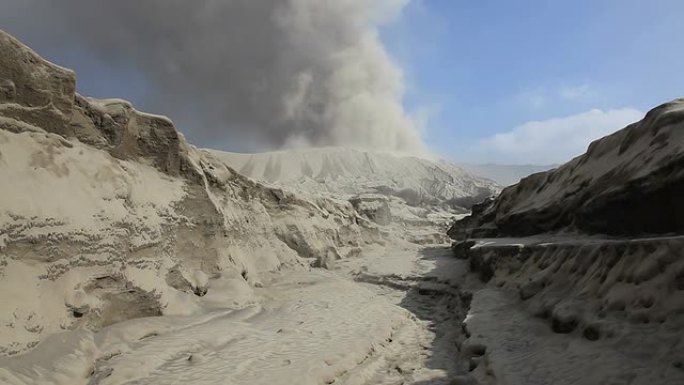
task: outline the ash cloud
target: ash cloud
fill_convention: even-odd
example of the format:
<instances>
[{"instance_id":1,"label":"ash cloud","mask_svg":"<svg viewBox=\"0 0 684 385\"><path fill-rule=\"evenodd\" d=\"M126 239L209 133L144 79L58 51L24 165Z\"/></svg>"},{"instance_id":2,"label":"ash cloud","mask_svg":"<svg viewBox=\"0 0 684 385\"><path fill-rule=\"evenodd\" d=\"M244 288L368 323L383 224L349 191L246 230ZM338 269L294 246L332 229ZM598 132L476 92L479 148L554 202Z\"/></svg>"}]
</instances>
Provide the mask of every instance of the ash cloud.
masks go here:
<instances>
[{"instance_id":1,"label":"ash cloud","mask_svg":"<svg viewBox=\"0 0 684 385\"><path fill-rule=\"evenodd\" d=\"M262 149L309 145L316 146L336 145L416 152L424 149L415 120L402 107L404 88L401 70L390 58L378 35L378 28L396 17L409 0L118 0L64 0L57 2L42 0L8 0L0 9L8 17L24 19L22 27L34 35L43 33L46 40L58 31L67 39L54 44L77 44L99 59L134 67L142 72L151 87L149 106L193 127L180 127L194 141L206 146L216 143L254 143Z\"/></svg>"}]
</instances>

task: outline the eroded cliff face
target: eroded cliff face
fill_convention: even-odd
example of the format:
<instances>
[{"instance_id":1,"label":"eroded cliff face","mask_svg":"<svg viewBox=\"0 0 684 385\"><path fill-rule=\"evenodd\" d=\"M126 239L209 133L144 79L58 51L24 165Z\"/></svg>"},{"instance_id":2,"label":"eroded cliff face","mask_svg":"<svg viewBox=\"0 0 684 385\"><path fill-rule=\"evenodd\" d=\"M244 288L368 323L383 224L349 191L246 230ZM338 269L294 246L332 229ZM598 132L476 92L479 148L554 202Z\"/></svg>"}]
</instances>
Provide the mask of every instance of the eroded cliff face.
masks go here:
<instances>
[{"instance_id":1,"label":"eroded cliff face","mask_svg":"<svg viewBox=\"0 0 684 385\"><path fill-rule=\"evenodd\" d=\"M453 224L448 233L456 242L452 247L455 256L468 261L471 271L487 284L475 291L465 329L469 337L465 345L480 346L483 353L473 365L473 374L483 383L548 383L559 384L590 383L671 384L683 382L684 341L682 337L684 300L684 246L682 242L684 227L684 98L655 108L642 120L591 144L587 152L554 170L535 174L504 190L498 197L474 206L471 215Z\"/></svg>"},{"instance_id":2,"label":"eroded cliff face","mask_svg":"<svg viewBox=\"0 0 684 385\"><path fill-rule=\"evenodd\" d=\"M518 184L505 189L497 199L474 210L474 215L466 220L455 224L449 232L452 238L491 236L522 236L568 230L592 234L604 234L620 236L636 236L684 233L684 202L680 197L684 196L684 99L679 99L651 110L644 119L591 144L587 152L556 169L527 177Z\"/></svg>"},{"instance_id":3,"label":"eroded cliff face","mask_svg":"<svg viewBox=\"0 0 684 385\"><path fill-rule=\"evenodd\" d=\"M538 384L676 384L684 381L684 339L682 333L684 326L684 237L674 237L626 240L586 239L528 239L479 241L471 247L462 247L455 251L456 257L469 260L471 270L489 284L474 292L464 327L468 338L464 346L479 346L483 353L471 366L473 373L482 383Z\"/></svg>"},{"instance_id":4,"label":"eroded cliff face","mask_svg":"<svg viewBox=\"0 0 684 385\"><path fill-rule=\"evenodd\" d=\"M284 268L307 269L313 264L328 266L368 243L381 243L389 236L375 224L359 215L349 202L324 199L304 200L278 189L268 188L241 176L209 153L188 145L169 119L136 111L128 102L120 100L95 100L75 94L75 73L51 64L7 34L0 32L0 178L2 185L0 204L0 288L3 311L0 317L0 354L10 355L25 351L53 332L78 328L95 329L131 318L157 315L190 314L197 311L214 287L226 288L226 295L211 299L213 306L240 306L249 300L252 288L261 284L260 274Z\"/></svg>"}]
</instances>

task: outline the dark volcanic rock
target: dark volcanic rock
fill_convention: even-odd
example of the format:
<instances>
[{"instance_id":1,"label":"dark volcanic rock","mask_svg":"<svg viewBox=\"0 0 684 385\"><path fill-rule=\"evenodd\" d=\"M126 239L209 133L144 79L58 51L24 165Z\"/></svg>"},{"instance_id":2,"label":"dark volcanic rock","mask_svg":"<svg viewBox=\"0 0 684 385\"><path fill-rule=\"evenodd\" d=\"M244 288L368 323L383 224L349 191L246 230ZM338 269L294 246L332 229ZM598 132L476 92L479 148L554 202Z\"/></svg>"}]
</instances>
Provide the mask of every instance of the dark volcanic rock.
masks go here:
<instances>
[{"instance_id":1,"label":"dark volcanic rock","mask_svg":"<svg viewBox=\"0 0 684 385\"><path fill-rule=\"evenodd\" d=\"M562 230L574 230L587 233L626 236L684 233L684 130L684 98L660 106L649 112L644 119L591 144L587 152L556 169L531 175L516 185L506 188L496 200L474 207L472 215L457 223L449 230L449 235L456 240L470 237L525 236Z\"/></svg>"}]
</instances>

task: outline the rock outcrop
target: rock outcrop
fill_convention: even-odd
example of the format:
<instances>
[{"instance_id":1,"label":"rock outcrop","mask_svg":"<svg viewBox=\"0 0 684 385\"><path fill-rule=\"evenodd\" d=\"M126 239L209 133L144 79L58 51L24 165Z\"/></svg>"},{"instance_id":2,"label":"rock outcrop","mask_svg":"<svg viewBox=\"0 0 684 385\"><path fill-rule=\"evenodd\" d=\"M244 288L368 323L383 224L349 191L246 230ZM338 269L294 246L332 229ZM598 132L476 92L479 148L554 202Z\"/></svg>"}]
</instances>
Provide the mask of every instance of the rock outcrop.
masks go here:
<instances>
[{"instance_id":1,"label":"rock outcrop","mask_svg":"<svg viewBox=\"0 0 684 385\"><path fill-rule=\"evenodd\" d=\"M4 119L13 119L43 128L52 132L57 132L67 127L72 115L74 102L75 82L75 74L71 71L57 66L44 60L31 50L7 34L0 32L0 93L1 115Z\"/></svg>"},{"instance_id":2,"label":"rock outcrop","mask_svg":"<svg viewBox=\"0 0 684 385\"><path fill-rule=\"evenodd\" d=\"M350 199L350 202L358 212L379 225L389 225L392 220L392 215L388 198L381 195L363 194Z\"/></svg>"},{"instance_id":3,"label":"rock outcrop","mask_svg":"<svg viewBox=\"0 0 684 385\"><path fill-rule=\"evenodd\" d=\"M477 208L471 217L454 225L449 233L454 238L493 236L524 236L542 233L565 231L622 236L640 236L684 233L684 188L684 99L679 99L651 110L644 119L591 144L587 152L554 170L535 174L524 179L518 184L504 189L497 199Z\"/></svg>"}]
</instances>

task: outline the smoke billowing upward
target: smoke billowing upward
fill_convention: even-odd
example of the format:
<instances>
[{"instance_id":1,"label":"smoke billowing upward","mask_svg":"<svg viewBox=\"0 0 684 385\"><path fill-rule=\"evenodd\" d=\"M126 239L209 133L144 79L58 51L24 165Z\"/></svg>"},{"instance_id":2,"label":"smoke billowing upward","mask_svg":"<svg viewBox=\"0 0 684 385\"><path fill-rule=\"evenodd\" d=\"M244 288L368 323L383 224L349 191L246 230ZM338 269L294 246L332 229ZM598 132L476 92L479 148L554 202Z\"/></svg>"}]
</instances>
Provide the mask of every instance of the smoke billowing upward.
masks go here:
<instances>
[{"instance_id":1,"label":"smoke billowing upward","mask_svg":"<svg viewBox=\"0 0 684 385\"><path fill-rule=\"evenodd\" d=\"M70 43L77 44L101 59L133 67L142 72L151 87L151 100L156 112L184 117L183 121L192 122L192 127L182 127L196 141L204 145L227 140L258 144L263 148L303 145L339 145L419 152L422 148L419 130L402 106L403 88L402 73L389 56L378 35L378 28L396 16L409 0L93 0L66 0L55 2L36 0L9 0L0 10L34 16L23 28L42 28L47 40L51 31L63 31Z\"/></svg>"}]
</instances>

